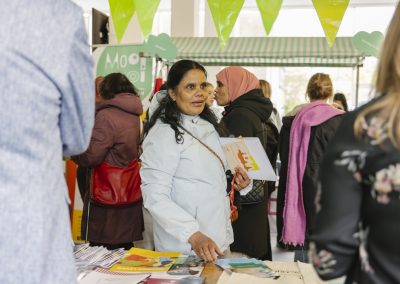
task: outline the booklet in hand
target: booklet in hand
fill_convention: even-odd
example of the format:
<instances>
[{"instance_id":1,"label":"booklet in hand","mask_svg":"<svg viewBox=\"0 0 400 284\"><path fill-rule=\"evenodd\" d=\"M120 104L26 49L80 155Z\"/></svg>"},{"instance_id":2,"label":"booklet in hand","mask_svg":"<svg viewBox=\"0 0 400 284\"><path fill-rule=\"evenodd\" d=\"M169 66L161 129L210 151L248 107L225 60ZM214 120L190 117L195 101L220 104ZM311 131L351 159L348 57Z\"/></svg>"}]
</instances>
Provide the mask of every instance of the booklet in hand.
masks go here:
<instances>
[{"instance_id":1,"label":"booklet in hand","mask_svg":"<svg viewBox=\"0 0 400 284\"><path fill-rule=\"evenodd\" d=\"M228 163L229 168L233 172L235 167L239 166L243 168L251 179L263 180L276 181L276 176L273 168L258 137L245 137L243 138L220 138L221 144Z\"/></svg>"}]
</instances>

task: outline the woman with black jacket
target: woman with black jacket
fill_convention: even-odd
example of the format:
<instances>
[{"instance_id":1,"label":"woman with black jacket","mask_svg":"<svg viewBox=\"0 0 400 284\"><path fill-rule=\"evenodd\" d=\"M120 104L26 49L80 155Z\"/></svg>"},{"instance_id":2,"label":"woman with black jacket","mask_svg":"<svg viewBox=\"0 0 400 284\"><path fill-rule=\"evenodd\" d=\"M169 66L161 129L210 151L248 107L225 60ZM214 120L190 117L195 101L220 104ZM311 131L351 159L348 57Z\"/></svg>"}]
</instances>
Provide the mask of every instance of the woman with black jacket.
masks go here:
<instances>
[{"instance_id":1,"label":"woman with black jacket","mask_svg":"<svg viewBox=\"0 0 400 284\"><path fill-rule=\"evenodd\" d=\"M270 100L264 97L262 92L259 86L259 82L255 75L241 67L234 66L225 68L217 74L216 100L219 105L226 106L221 123L223 123L230 133L237 137L258 137L263 145L266 145L266 138L267 134L263 123L268 121L272 111L272 104ZM267 182L264 185L264 199L255 204L247 205L241 204L238 220L233 223L234 237L234 242L230 247L232 252L237 252L245 254L251 257L267 260L272 260L269 227L267 212Z\"/></svg>"},{"instance_id":2,"label":"woman with black jacket","mask_svg":"<svg viewBox=\"0 0 400 284\"><path fill-rule=\"evenodd\" d=\"M291 246L296 248L295 259L305 261L307 260L307 254L303 246L307 247L308 239L315 213L315 207L314 202L317 190L318 174L322 157L328 145L341 121L341 117L344 112L333 107L325 102L333 95L332 83L328 74L316 73L310 78L307 88L307 93L310 103L298 106L283 119L283 124L280 135L279 150L281 161L280 177L279 181L277 207L277 220L278 242L281 246Z\"/></svg>"}]
</instances>

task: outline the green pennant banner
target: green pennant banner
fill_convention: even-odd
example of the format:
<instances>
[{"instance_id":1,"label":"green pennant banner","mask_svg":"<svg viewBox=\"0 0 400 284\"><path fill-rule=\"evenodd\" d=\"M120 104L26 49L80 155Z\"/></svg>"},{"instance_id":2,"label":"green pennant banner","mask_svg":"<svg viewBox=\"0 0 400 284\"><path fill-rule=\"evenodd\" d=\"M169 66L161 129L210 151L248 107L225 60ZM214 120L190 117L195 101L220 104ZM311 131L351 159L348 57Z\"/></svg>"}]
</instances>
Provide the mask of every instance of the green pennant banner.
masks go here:
<instances>
[{"instance_id":1,"label":"green pennant banner","mask_svg":"<svg viewBox=\"0 0 400 284\"><path fill-rule=\"evenodd\" d=\"M213 18L214 23L219 39L221 47L224 48L228 41L231 32L244 3L244 0L208 0L208 4Z\"/></svg>"},{"instance_id":2,"label":"green pennant banner","mask_svg":"<svg viewBox=\"0 0 400 284\"><path fill-rule=\"evenodd\" d=\"M276 19L279 13L282 4L282 0L257 0L257 5L259 9L262 19L265 31L266 31L267 35L269 34Z\"/></svg>"},{"instance_id":3,"label":"green pennant banner","mask_svg":"<svg viewBox=\"0 0 400 284\"><path fill-rule=\"evenodd\" d=\"M108 0L110 8L113 23L118 42L120 42L125 32L128 25L134 14L135 10L135 6L133 0Z\"/></svg>"},{"instance_id":4,"label":"green pennant banner","mask_svg":"<svg viewBox=\"0 0 400 284\"><path fill-rule=\"evenodd\" d=\"M160 1L161 0L130 0L134 2L134 6L135 6L139 24L143 33L145 39L147 39L151 32L154 18L154 16L158 8Z\"/></svg>"},{"instance_id":5,"label":"green pennant banner","mask_svg":"<svg viewBox=\"0 0 400 284\"><path fill-rule=\"evenodd\" d=\"M349 3L349 0L312 0L314 7L315 8L324 31L329 47L333 45L334 42L343 17Z\"/></svg>"}]
</instances>

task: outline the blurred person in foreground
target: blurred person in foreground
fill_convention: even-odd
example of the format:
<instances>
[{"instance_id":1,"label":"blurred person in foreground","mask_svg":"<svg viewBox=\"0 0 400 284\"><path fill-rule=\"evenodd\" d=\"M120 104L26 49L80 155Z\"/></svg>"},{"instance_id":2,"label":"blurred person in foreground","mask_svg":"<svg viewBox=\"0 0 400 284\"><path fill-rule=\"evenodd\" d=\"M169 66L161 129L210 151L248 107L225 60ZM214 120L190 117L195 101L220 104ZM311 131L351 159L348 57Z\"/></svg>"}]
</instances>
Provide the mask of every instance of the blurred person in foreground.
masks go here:
<instances>
[{"instance_id":1,"label":"blurred person in foreground","mask_svg":"<svg viewBox=\"0 0 400 284\"><path fill-rule=\"evenodd\" d=\"M142 103L134 86L123 73L111 73L104 77L99 87L100 97L96 104L95 124L88 149L83 153L71 158L80 166L94 168L104 162L110 165L120 167L126 167L138 158L138 149L140 138L140 116L143 111ZM122 206L107 206L94 202L91 198L87 187L84 204L81 229L81 233L85 240L89 241L91 245L104 246L109 249L123 248L130 249L135 241L141 240L144 228L142 206L142 201Z\"/></svg>"},{"instance_id":2,"label":"blurred person in foreground","mask_svg":"<svg viewBox=\"0 0 400 284\"><path fill-rule=\"evenodd\" d=\"M77 182L79 191L82 201L84 201L85 196L86 192L89 187L88 183L89 181L88 177L90 176L90 168L81 166L78 165L76 174L77 178ZM104 78L103 76L97 76L95 80L95 102L98 103L101 99L99 88L100 84Z\"/></svg>"},{"instance_id":3,"label":"blurred person in foreground","mask_svg":"<svg viewBox=\"0 0 400 284\"><path fill-rule=\"evenodd\" d=\"M227 179L225 171L227 164L220 142L220 135L226 134L218 124L214 115L206 105L206 90L207 81L205 68L197 62L189 60L180 60L171 67L167 78L168 93L154 112L150 116L148 127L145 131L146 136L143 145L141 176L144 205L149 211L153 217L155 248L159 251L177 251L188 255L194 252L198 256L207 261L215 261L218 256L229 255L229 246L233 239L229 200L227 196ZM250 181L243 169L237 167L234 182L235 190L242 190L249 185Z\"/></svg>"},{"instance_id":4,"label":"blurred person in foreground","mask_svg":"<svg viewBox=\"0 0 400 284\"><path fill-rule=\"evenodd\" d=\"M400 283L400 174L400 6L398 5L391 20L381 52L375 85L376 98L345 117L324 157L321 170L321 190L317 204L316 224L311 239L311 259L319 275L324 279L330 279L346 275L346 283Z\"/></svg>"},{"instance_id":5,"label":"blurred person in foreground","mask_svg":"<svg viewBox=\"0 0 400 284\"><path fill-rule=\"evenodd\" d=\"M64 174L62 157L79 154L87 148L93 124L94 106L93 66L81 9L71 2L63 0L55 1L40 0L34 1L16 0L2 3L0 22L0 34L2 41L0 48L0 94L2 109L0 116L1 133L0 138L0 222L1 226L0 239L0 283L71 284L77 281L69 212L68 208L69 200Z\"/></svg>"}]
</instances>

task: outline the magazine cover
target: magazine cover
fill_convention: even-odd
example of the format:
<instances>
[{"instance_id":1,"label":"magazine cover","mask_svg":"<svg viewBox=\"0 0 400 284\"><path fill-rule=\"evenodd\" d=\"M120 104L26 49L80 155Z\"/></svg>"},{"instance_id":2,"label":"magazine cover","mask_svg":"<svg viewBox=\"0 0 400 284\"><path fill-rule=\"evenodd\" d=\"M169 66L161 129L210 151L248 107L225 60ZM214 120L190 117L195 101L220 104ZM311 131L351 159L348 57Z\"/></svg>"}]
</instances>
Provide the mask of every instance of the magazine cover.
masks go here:
<instances>
[{"instance_id":1,"label":"magazine cover","mask_svg":"<svg viewBox=\"0 0 400 284\"><path fill-rule=\"evenodd\" d=\"M181 254L178 252L158 252L137 248L132 248L123 256L117 264L113 265L110 269L111 271L130 272L167 272L171 267L179 256Z\"/></svg>"},{"instance_id":2,"label":"magazine cover","mask_svg":"<svg viewBox=\"0 0 400 284\"><path fill-rule=\"evenodd\" d=\"M187 257L181 257L177 258L175 262L167 273L167 274L172 275L179 275L196 276L200 276L200 275L204 268L204 261L196 256L191 255Z\"/></svg>"}]
</instances>

